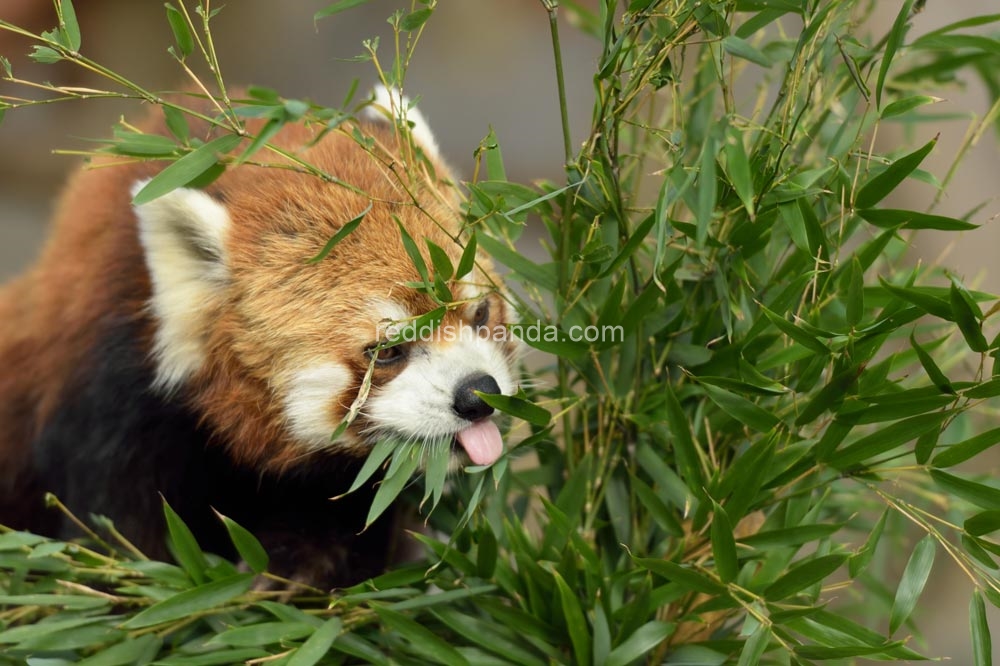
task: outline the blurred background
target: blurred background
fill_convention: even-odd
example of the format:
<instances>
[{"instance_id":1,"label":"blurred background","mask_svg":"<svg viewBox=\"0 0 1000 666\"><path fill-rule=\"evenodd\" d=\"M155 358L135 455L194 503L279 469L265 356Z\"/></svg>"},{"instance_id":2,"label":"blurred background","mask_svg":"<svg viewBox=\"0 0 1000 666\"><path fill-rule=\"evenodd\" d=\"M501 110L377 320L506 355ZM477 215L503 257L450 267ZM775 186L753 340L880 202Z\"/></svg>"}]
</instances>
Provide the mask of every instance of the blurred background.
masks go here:
<instances>
[{"instance_id":1,"label":"blurred background","mask_svg":"<svg viewBox=\"0 0 1000 666\"><path fill-rule=\"evenodd\" d=\"M424 32L407 76L407 94L417 96L445 155L460 174L471 175L474 150L492 126L501 143L510 180L525 182L562 176L562 140L547 14L538 0L442 1ZM338 106L355 78L364 92L377 79L370 63L350 60L363 52L361 40L381 35L384 61L392 59L391 31L384 19L403 2L378 0L313 24L313 15L331 0L284 2L242 0L229 3L214 21L216 45L227 81L272 87L284 96L309 98L324 104ZM137 108L108 100L43 106L9 113L0 125L0 280L28 267L45 235L49 213L66 173L78 165L78 160L51 151L91 147L81 137L106 137L121 114L137 117ZM1000 293L1000 230L992 220L999 211L1000 155L997 136L991 130L969 152L935 212L959 218L975 210L970 219L984 226L944 245L933 232L919 236L913 258L950 265L968 285ZM160 1L79 0L76 4L83 35L84 54L150 89L178 87L184 76L165 48L174 42ZM922 166L943 180L974 117L982 118L993 100L971 77L963 86L920 92L946 98L932 110L943 119L919 125L910 137L890 123L879 129L879 152L898 144L919 145L940 133L939 145ZM928 654L951 657L956 665L972 663L968 625L969 582L943 555L938 559L917 620L926 633ZM591 81L599 44L564 23L561 29L573 141L585 139L593 100ZM9 58L18 77L80 86L101 85L70 66L33 64L26 58L31 42L0 32L0 54ZM969 16L986 13L994 3L981 0L931 1L916 19L911 37ZM46 0L0 0L0 19L37 31L55 25L55 11ZM923 211L935 197L932 187L909 181L904 198L889 204ZM882 0L868 34L882 34L893 21L901 2ZM525 234L523 251L539 252L538 238ZM4 84L4 94L31 94ZM899 569L910 555L907 548L899 553ZM1000 628L1000 614L992 613L991 624ZM994 650L1000 659L1000 640Z\"/></svg>"}]
</instances>

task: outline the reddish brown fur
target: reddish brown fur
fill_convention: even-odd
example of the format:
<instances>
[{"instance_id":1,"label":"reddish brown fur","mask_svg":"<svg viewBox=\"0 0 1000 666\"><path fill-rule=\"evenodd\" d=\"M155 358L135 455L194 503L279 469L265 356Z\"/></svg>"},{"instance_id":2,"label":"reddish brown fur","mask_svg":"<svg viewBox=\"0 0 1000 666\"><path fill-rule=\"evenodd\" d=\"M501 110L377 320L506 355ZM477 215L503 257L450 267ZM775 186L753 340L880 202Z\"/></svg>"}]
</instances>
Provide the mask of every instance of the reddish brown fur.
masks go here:
<instances>
[{"instance_id":1,"label":"reddish brown fur","mask_svg":"<svg viewBox=\"0 0 1000 666\"><path fill-rule=\"evenodd\" d=\"M281 358L309 358L322 349L362 367L364 347L375 340L365 331L338 329L338 324L360 313L373 295L405 301L415 313L435 308L432 298L401 286L403 281L419 279L397 233L393 215L399 216L414 238L429 238L447 251L457 265L462 248L453 240L459 228L451 185L421 172L389 124L366 124L362 132L376 138L375 158L344 132L333 132L313 148L305 148L318 130L300 125L286 127L275 141L306 161L369 194L373 206L361 225L320 264L306 263L344 223L368 206L367 198L343 186L290 170L243 166L229 170L208 189L225 202L233 222L228 247L232 274L249 287L244 294L227 294L208 335L209 361L185 392L237 461L264 467L283 466L302 454L282 431L281 407L271 398L270 387ZM34 268L0 290L0 454L0 467L10 479L25 462L28 445L56 404L70 374L93 344L97 321L121 308L144 320L147 337L153 332L144 307L151 291L128 194L133 183L156 172L161 165L147 162L112 167L103 162L98 168L80 170L73 176L56 212L51 236ZM342 413L354 398L350 389L339 400ZM433 164L434 173L447 178L445 165ZM254 159L278 160L262 150Z\"/></svg>"}]
</instances>

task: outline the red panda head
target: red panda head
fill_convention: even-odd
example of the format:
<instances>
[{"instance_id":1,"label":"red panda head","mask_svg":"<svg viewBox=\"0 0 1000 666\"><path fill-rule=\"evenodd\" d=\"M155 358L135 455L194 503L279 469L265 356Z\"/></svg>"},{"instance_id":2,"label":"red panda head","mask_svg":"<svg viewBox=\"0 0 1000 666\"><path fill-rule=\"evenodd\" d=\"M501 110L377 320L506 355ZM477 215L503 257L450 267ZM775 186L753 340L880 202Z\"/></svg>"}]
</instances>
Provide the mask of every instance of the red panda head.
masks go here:
<instances>
[{"instance_id":1,"label":"red panda head","mask_svg":"<svg viewBox=\"0 0 1000 666\"><path fill-rule=\"evenodd\" d=\"M398 225L404 227L427 258L426 238L444 250L456 267L463 253L454 187L423 118L414 110L405 111L413 140L432 167L419 169L410 144L381 113L357 126L368 142L344 132L331 132L316 143L317 131L300 125L286 127L273 142L332 177L329 181L291 168L267 168L246 164L231 168L206 190L183 188L136 207L140 239L151 281L149 308L154 323L153 342L157 389L185 396L236 458L261 466L286 466L314 451L364 453L380 437L408 440L456 439L475 463L490 463L503 452L498 431L489 419L492 410L474 392L511 394L514 390L513 341L506 339L504 325L514 319L486 257L479 257L475 271L449 285L454 301L435 330L403 345L375 351L393 327L440 307L431 295L412 286L422 280L406 248ZM336 442L330 438L355 402L372 361L371 389L356 419ZM337 231L368 208L360 224L321 261L309 262ZM391 106L384 89L377 98L383 108Z\"/></svg>"}]
</instances>

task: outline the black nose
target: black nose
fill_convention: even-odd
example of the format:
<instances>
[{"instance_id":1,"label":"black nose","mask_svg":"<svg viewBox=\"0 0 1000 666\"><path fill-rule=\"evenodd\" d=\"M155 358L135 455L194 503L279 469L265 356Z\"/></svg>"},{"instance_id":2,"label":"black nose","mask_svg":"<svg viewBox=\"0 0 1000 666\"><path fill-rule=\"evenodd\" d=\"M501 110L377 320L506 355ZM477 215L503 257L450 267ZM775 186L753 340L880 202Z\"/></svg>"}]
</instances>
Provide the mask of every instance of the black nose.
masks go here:
<instances>
[{"instance_id":1,"label":"black nose","mask_svg":"<svg viewBox=\"0 0 1000 666\"><path fill-rule=\"evenodd\" d=\"M483 401L475 392L477 391L487 394L500 394L501 390L494 378L486 374L479 374L467 377L459 383L454 392L453 410L459 417L472 421L479 420L493 413L494 409Z\"/></svg>"}]
</instances>

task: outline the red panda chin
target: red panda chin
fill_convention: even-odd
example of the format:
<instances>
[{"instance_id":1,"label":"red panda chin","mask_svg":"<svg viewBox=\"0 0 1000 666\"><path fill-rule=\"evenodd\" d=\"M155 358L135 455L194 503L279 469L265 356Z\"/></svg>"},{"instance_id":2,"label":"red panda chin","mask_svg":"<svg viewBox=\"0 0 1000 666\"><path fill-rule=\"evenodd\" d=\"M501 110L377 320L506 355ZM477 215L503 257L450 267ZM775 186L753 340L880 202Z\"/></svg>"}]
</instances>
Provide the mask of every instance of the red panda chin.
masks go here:
<instances>
[{"instance_id":1,"label":"red panda chin","mask_svg":"<svg viewBox=\"0 0 1000 666\"><path fill-rule=\"evenodd\" d=\"M495 293L499 281L483 256L472 274L450 285L460 305L450 307L442 321L457 337L416 342L404 363L377 368L367 398L345 436L331 439L365 385L371 345L382 339L384 321L410 319L440 306L430 295L406 286L421 279L401 239L400 224L422 249L431 240L457 264L463 252L453 181L422 118L410 108L411 135L433 168L424 170L397 123L374 111L354 127L373 141L361 146L352 136L354 126L319 137L319 129L301 124L286 126L272 141L330 176L326 181L290 168L264 169L246 164L231 168L205 190L182 188L133 208L130 198L162 166L151 162L78 171L72 178L56 212L52 234L35 267L0 290L0 490L0 523L62 537L78 536L73 525L43 508L42 493L53 492L78 515L103 514L150 556L166 557L161 494L189 525L204 548L226 555L234 554L214 509L254 531L270 552L274 572L322 586L347 585L379 572L392 558L397 535L392 513L363 531L372 486L331 503L350 486L374 437L391 432L408 439L456 437L474 462L493 462L503 448L484 408L459 390L470 377L490 376L497 392L514 392L514 342L478 335L485 311L492 327L501 328L512 315ZM321 261L309 261L345 223L365 212L361 223ZM377 100L397 113L409 105L384 90ZM215 129L192 122L191 135L210 140ZM147 122L147 131L166 133L161 119Z\"/></svg>"}]
</instances>

